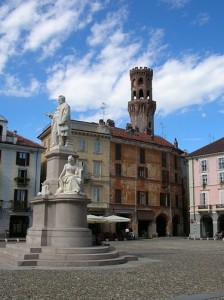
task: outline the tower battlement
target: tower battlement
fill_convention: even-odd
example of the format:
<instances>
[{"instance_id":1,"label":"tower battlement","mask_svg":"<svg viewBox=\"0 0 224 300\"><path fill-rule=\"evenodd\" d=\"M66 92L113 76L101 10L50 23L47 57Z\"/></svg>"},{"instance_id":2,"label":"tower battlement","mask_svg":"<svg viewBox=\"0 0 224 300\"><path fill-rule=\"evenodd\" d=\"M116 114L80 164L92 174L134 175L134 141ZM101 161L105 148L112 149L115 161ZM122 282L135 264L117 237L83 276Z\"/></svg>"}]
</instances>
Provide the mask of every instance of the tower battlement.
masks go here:
<instances>
[{"instance_id":1,"label":"tower battlement","mask_svg":"<svg viewBox=\"0 0 224 300\"><path fill-rule=\"evenodd\" d=\"M131 77L134 76L138 75L139 76L144 76L152 78L153 76L153 70L147 67L134 67L136 68L132 68L130 71L130 75Z\"/></svg>"}]
</instances>

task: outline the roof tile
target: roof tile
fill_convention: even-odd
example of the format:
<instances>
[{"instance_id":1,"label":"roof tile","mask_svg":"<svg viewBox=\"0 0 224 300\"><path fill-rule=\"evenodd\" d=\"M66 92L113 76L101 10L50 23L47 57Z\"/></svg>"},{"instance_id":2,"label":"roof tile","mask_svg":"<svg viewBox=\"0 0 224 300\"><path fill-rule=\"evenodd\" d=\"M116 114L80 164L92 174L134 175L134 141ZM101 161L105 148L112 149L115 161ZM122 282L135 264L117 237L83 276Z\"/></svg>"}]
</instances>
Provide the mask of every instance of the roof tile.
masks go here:
<instances>
[{"instance_id":1,"label":"roof tile","mask_svg":"<svg viewBox=\"0 0 224 300\"><path fill-rule=\"evenodd\" d=\"M217 140L207 145L192 152L188 154L188 157L199 156L203 155L212 154L223 152L224 152L224 137Z\"/></svg>"},{"instance_id":2,"label":"roof tile","mask_svg":"<svg viewBox=\"0 0 224 300\"><path fill-rule=\"evenodd\" d=\"M16 133L17 142L16 144L18 145L27 146L35 148L41 148L45 149L42 146L37 143L34 142L21 136L17 134ZM11 137L15 136L14 132L7 130L7 136Z\"/></svg>"}]
</instances>

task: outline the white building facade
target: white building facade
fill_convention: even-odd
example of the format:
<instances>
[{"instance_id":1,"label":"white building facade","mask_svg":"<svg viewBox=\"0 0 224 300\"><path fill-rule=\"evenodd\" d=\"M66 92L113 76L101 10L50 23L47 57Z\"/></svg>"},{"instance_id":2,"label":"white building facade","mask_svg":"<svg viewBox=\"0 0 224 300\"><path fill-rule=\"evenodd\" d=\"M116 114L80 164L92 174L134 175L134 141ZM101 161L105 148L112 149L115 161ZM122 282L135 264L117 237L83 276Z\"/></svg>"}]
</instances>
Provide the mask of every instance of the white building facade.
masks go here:
<instances>
[{"instance_id":1,"label":"white building facade","mask_svg":"<svg viewBox=\"0 0 224 300\"><path fill-rule=\"evenodd\" d=\"M32 225L32 209L29 202L33 197L37 195L40 189L40 178L41 158L41 154L45 149L39 145L19 135L14 131L13 133L7 129L8 122L4 117L0 116L0 236L19 237L25 237L27 229Z\"/></svg>"}]
</instances>

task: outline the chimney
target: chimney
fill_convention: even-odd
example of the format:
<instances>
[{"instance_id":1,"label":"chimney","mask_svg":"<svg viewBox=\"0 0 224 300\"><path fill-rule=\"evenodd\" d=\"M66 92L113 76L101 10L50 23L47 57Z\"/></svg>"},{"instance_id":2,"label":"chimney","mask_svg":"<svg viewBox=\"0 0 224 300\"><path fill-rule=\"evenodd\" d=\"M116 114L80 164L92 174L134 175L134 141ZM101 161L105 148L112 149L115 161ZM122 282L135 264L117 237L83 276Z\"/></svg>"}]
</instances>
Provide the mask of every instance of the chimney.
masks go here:
<instances>
[{"instance_id":1,"label":"chimney","mask_svg":"<svg viewBox=\"0 0 224 300\"><path fill-rule=\"evenodd\" d=\"M132 128L132 124L131 123L127 123L126 126L126 130L131 130Z\"/></svg>"},{"instance_id":2,"label":"chimney","mask_svg":"<svg viewBox=\"0 0 224 300\"><path fill-rule=\"evenodd\" d=\"M115 123L114 120L108 119L107 121L107 125L110 127L115 127Z\"/></svg>"},{"instance_id":3,"label":"chimney","mask_svg":"<svg viewBox=\"0 0 224 300\"><path fill-rule=\"evenodd\" d=\"M13 132L13 144L16 144L17 142L17 132L15 129Z\"/></svg>"},{"instance_id":4,"label":"chimney","mask_svg":"<svg viewBox=\"0 0 224 300\"><path fill-rule=\"evenodd\" d=\"M175 137L174 143L174 147L177 148L178 148L178 143L176 138Z\"/></svg>"}]
</instances>

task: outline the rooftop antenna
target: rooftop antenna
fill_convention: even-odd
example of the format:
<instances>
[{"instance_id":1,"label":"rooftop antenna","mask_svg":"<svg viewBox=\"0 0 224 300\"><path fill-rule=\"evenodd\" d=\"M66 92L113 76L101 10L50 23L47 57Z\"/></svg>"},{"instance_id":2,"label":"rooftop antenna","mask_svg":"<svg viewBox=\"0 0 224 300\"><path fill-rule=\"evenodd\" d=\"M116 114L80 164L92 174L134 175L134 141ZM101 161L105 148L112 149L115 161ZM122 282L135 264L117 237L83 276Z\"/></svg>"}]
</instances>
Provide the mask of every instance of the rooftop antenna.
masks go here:
<instances>
[{"instance_id":1,"label":"rooftop antenna","mask_svg":"<svg viewBox=\"0 0 224 300\"><path fill-rule=\"evenodd\" d=\"M103 102L100 108L101 108L103 116L103 121L105 121L104 118L105 120L105 116L106 104Z\"/></svg>"},{"instance_id":2,"label":"rooftop antenna","mask_svg":"<svg viewBox=\"0 0 224 300\"><path fill-rule=\"evenodd\" d=\"M214 138L210 133L209 135L209 141L211 144L214 140Z\"/></svg>"},{"instance_id":3,"label":"rooftop antenna","mask_svg":"<svg viewBox=\"0 0 224 300\"><path fill-rule=\"evenodd\" d=\"M165 137L165 127L163 123L161 121L160 124L162 129L162 133L161 134L164 139Z\"/></svg>"}]
</instances>

